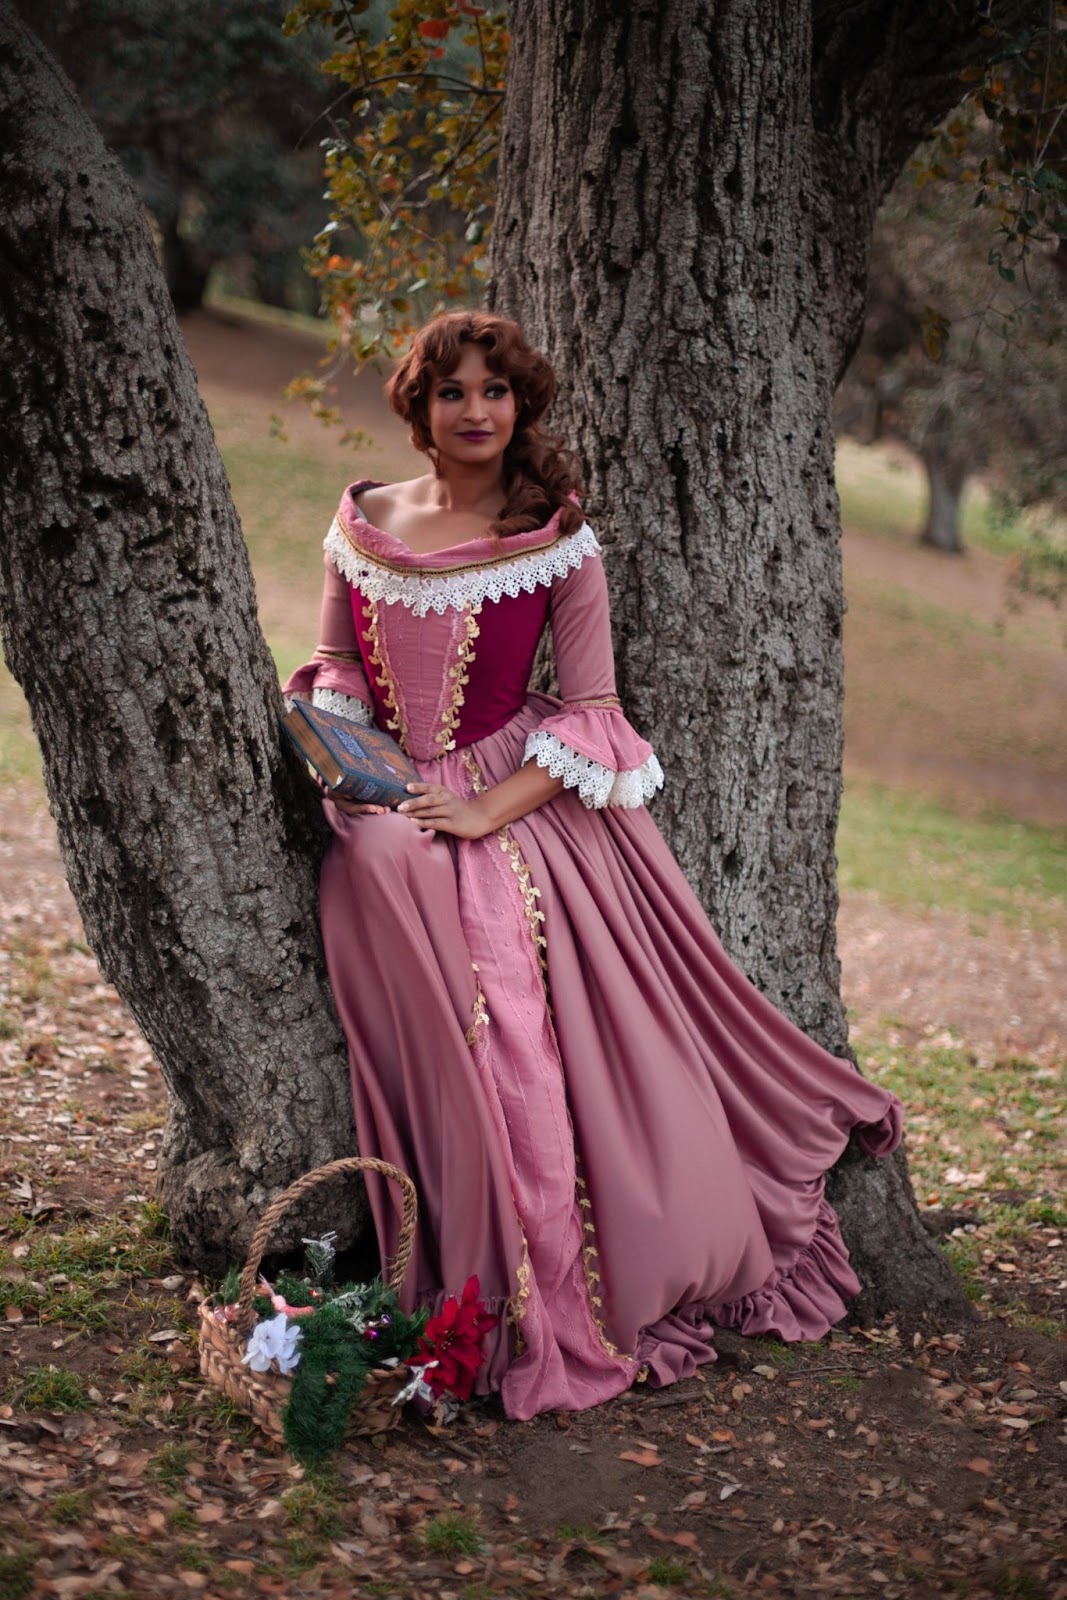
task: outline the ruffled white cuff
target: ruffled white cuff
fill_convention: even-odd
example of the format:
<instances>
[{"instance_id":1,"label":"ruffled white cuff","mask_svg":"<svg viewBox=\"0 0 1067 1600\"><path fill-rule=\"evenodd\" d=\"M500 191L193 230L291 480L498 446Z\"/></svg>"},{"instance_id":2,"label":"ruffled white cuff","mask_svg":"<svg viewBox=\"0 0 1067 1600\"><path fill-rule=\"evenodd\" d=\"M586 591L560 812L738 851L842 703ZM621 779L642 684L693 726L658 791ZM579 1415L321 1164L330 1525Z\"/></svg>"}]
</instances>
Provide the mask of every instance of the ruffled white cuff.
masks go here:
<instances>
[{"instance_id":1,"label":"ruffled white cuff","mask_svg":"<svg viewBox=\"0 0 1067 1600\"><path fill-rule=\"evenodd\" d=\"M553 777L562 778L565 788L577 788L584 805L592 809L614 806L633 809L644 805L663 784L664 776L659 761L653 752L640 767L619 772L572 750L554 734L543 729L535 729L526 738L523 762L533 759Z\"/></svg>"},{"instance_id":2,"label":"ruffled white cuff","mask_svg":"<svg viewBox=\"0 0 1067 1600\"><path fill-rule=\"evenodd\" d=\"M316 707L330 712L362 726L370 726L373 720L373 709L358 696L350 696L336 690L315 686L312 692L311 703ZM303 696L295 695L290 698L306 698Z\"/></svg>"}]
</instances>

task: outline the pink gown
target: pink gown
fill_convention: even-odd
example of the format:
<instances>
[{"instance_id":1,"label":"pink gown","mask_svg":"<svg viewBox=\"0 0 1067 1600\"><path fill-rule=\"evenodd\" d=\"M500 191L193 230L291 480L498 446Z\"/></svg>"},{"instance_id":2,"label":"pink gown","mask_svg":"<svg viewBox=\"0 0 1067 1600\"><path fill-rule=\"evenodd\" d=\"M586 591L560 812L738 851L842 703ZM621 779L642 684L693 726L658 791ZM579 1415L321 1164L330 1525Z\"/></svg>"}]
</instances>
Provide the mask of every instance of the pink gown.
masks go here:
<instances>
[{"instance_id":1,"label":"pink gown","mask_svg":"<svg viewBox=\"0 0 1067 1600\"><path fill-rule=\"evenodd\" d=\"M639 1381L667 1385L714 1358L711 1323L792 1340L820 1338L859 1288L822 1185L855 1126L868 1152L886 1154L900 1141L901 1103L800 1032L732 964L644 804L664 779L652 749L627 722L616 696L607 592L598 543L588 525L563 536L557 519L495 547L488 537L425 555L365 521L354 500L369 480L347 489L328 536L320 647L285 690L394 732L424 777L468 797L505 779L531 757L566 785L559 797L478 841L425 832L402 814L348 817L325 805L333 835L321 868L321 925L331 984L348 1043L358 1147L410 1172L418 1187L421 1220L401 1303L437 1309L476 1272L489 1307L500 1315L475 1392L499 1392L509 1418L595 1405ZM367 1187L383 1261L395 1255L400 1205L392 1184L372 1176ZM562 699L527 690L535 650L546 623L552 632Z\"/></svg>"}]
</instances>

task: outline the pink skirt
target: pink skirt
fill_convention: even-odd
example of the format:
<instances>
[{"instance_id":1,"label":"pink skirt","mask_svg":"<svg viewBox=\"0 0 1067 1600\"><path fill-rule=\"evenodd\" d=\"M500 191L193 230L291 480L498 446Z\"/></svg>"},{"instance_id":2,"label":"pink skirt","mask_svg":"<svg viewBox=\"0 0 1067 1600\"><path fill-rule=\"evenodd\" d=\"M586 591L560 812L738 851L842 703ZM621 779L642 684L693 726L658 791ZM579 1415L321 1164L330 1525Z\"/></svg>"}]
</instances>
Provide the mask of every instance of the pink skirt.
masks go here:
<instances>
[{"instance_id":1,"label":"pink skirt","mask_svg":"<svg viewBox=\"0 0 1067 1600\"><path fill-rule=\"evenodd\" d=\"M588 809L572 789L503 830L475 841L428 833L401 815L348 817L324 806L334 834L321 869L321 919L331 983L348 1044L359 1152L380 1156L412 1174L421 1201L416 1250L400 1299L436 1310L476 1272L489 1307L500 1315L475 1392L500 1392L507 1416L526 1420L547 1409L583 1409L619 1394L638 1378L664 1386L714 1359L711 1324L806 1341L824 1335L859 1289L822 1183L855 1127L866 1151L886 1155L901 1139L901 1103L805 1036L732 964L647 809ZM521 766L526 735L554 704L532 693L523 711L497 733L418 768L424 777L466 795L503 780ZM392 1186L372 1175L368 1191L383 1261L395 1255L400 1204Z\"/></svg>"}]
</instances>

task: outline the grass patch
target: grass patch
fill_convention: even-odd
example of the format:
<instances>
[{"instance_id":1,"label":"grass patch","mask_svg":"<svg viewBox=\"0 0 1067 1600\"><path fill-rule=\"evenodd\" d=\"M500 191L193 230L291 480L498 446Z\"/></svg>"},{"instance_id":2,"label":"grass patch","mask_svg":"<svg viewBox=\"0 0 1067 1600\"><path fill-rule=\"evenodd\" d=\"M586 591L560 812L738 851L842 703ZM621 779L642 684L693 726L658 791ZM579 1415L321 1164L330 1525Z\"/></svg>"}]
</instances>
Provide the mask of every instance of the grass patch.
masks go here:
<instances>
[{"instance_id":1,"label":"grass patch","mask_svg":"<svg viewBox=\"0 0 1067 1600\"><path fill-rule=\"evenodd\" d=\"M28 783L39 789L43 787L43 772L39 747L33 732L28 709L23 693L4 662L0 659L0 778L5 783Z\"/></svg>"},{"instance_id":2,"label":"grass patch","mask_svg":"<svg viewBox=\"0 0 1067 1600\"><path fill-rule=\"evenodd\" d=\"M287 1518L293 1529L299 1530L322 1550L322 1542L339 1538L344 1530L345 1524L332 1493L318 1484L305 1481L287 1490L281 1497Z\"/></svg>"},{"instance_id":3,"label":"grass patch","mask_svg":"<svg viewBox=\"0 0 1067 1600\"><path fill-rule=\"evenodd\" d=\"M160 1447L150 1468L151 1475L159 1483L173 1492L180 1488L188 1474L188 1468L194 1454L192 1446L183 1442L167 1442Z\"/></svg>"},{"instance_id":4,"label":"grass patch","mask_svg":"<svg viewBox=\"0 0 1067 1600\"><path fill-rule=\"evenodd\" d=\"M689 1563L662 1556L653 1559L648 1565L648 1578L653 1583L668 1587L678 1587L687 1582L689 1570Z\"/></svg>"},{"instance_id":5,"label":"grass patch","mask_svg":"<svg viewBox=\"0 0 1067 1600\"><path fill-rule=\"evenodd\" d=\"M74 1526L86 1520L91 1513L91 1500L87 1491L60 1491L53 1495L48 1506L48 1514L52 1522L60 1526Z\"/></svg>"},{"instance_id":6,"label":"grass patch","mask_svg":"<svg viewBox=\"0 0 1067 1600\"><path fill-rule=\"evenodd\" d=\"M556 1529L555 1538L561 1542L574 1541L580 1540L585 1542L602 1544L606 1542L603 1536L595 1528L585 1525L563 1523Z\"/></svg>"},{"instance_id":7,"label":"grass patch","mask_svg":"<svg viewBox=\"0 0 1067 1600\"><path fill-rule=\"evenodd\" d=\"M20 1263L28 1274L62 1273L72 1280L91 1278L101 1273L122 1273L145 1277L157 1275L169 1258L163 1240L153 1236L154 1221L150 1216L145 1227L139 1219L117 1216L104 1221L99 1227L74 1226L61 1233L50 1232L36 1236L25 1234L23 1242L29 1242L29 1251Z\"/></svg>"},{"instance_id":8,"label":"grass patch","mask_svg":"<svg viewBox=\"0 0 1067 1600\"><path fill-rule=\"evenodd\" d=\"M34 1585L35 1554L27 1548L6 1553L0 1552L0 1600L21 1600L32 1592Z\"/></svg>"},{"instance_id":9,"label":"grass patch","mask_svg":"<svg viewBox=\"0 0 1067 1600\"><path fill-rule=\"evenodd\" d=\"M944 1044L940 1039L914 1045L882 1041L865 1049L860 1064L866 1074L902 1097L908 1109L908 1156L919 1203L954 1206L980 1195L984 1243L1027 1235L1034 1227L1062 1227L1065 1211L1055 1198L1063 1192L1067 1175L1059 1134L1067 1104L1067 1096L1059 1070L1014 1056L988 1062L960 1044ZM979 1245L967 1236L944 1243L965 1282L978 1283ZM1011 1199L991 1199L1000 1190Z\"/></svg>"},{"instance_id":10,"label":"grass patch","mask_svg":"<svg viewBox=\"0 0 1067 1600\"><path fill-rule=\"evenodd\" d=\"M841 889L873 891L889 903L960 912L982 922L995 914L1011 925L1025 924L1037 929L1067 931L1067 830L1041 827L996 815L965 819L939 803L871 783L848 779L845 786L836 844Z\"/></svg>"},{"instance_id":11,"label":"grass patch","mask_svg":"<svg viewBox=\"0 0 1067 1600\"><path fill-rule=\"evenodd\" d=\"M61 1233L43 1231L31 1225L21 1230L22 1241L30 1247L18 1264L25 1277L3 1282L2 1301L36 1315L42 1324L76 1322L90 1329L108 1326L114 1317L110 1294L132 1278L157 1276L169 1259L169 1245L158 1233L160 1211L147 1206L138 1217L117 1215L96 1227L74 1226ZM186 1307L176 1300L171 1308L176 1317L187 1321ZM9 1251L0 1249L0 1268L13 1260ZM150 1301L147 1308L159 1314L161 1308L157 1300Z\"/></svg>"},{"instance_id":12,"label":"grass patch","mask_svg":"<svg viewBox=\"0 0 1067 1600\"><path fill-rule=\"evenodd\" d=\"M421 1541L427 1550L440 1554L478 1554L483 1546L477 1525L472 1519L460 1513L448 1513L438 1515L429 1520L421 1533Z\"/></svg>"},{"instance_id":13,"label":"grass patch","mask_svg":"<svg viewBox=\"0 0 1067 1600\"><path fill-rule=\"evenodd\" d=\"M10 1382L7 1398L8 1402L32 1410L67 1412L90 1409L93 1403L88 1394L89 1380L79 1373L50 1364L43 1366L30 1366Z\"/></svg>"}]
</instances>

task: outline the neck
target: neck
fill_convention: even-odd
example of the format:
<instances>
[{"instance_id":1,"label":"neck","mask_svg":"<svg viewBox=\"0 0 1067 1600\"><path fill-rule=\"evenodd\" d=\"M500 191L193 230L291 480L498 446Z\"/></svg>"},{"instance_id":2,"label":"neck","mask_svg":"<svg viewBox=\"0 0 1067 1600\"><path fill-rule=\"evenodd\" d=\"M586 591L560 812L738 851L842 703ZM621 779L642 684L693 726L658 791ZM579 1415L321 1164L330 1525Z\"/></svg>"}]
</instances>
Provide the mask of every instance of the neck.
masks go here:
<instances>
[{"instance_id":1,"label":"neck","mask_svg":"<svg viewBox=\"0 0 1067 1600\"><path fill-rule=\"evenodd\" d=\"M479 509L487 503L499 506L506 498L502 463L498 461L483 467L449 463L436 474L431 494L435 504L442 510L459 512Z\"/></svg>"}]
</instances>

